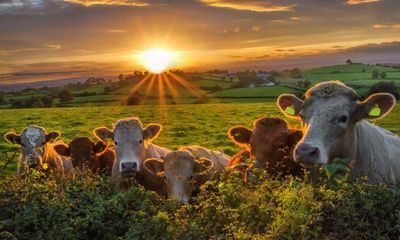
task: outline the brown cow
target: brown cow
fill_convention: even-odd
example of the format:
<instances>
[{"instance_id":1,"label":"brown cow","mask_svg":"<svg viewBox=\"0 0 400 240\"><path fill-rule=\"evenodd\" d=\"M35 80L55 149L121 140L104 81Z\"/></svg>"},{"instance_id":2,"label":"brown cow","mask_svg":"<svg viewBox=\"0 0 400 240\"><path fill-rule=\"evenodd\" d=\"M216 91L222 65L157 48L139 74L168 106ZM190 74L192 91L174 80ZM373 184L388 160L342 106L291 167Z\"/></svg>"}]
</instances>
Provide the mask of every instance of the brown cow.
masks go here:
<instances>
[{"instance_id":1,"label":"brown cow","mask_svg":"<svg viewBox=\"0 0 400 240\"><path fill-rule=\"evenodd\" d=\"M56 140L60 136L60 132L54 132L46 133L45 129L41 127L35 125L31 125L26 128L22 131L20 135L13 132L9 132L4 135L4 137L8 142L21 145L21 155L19 160L18 171L20 173L24 173L27 167L32 168L38 170L46 170L44 169L54 170L62 174L66 170L71 170L70 160L62 157L54 151L54 145L52 142Z\"/></svg>"},{"instance_id":2,"label":"brown cow","mask_svg":"<svg viewBox=\"0 0 400 240\"><path fill-rule=\"evenodd\" d=\"M115 158L112 170L112 177L120 184L124 177L128 177L134 174L138 183L142 185L147 189L155 191L162 195L166 195L163 188L163 178L159 177L156 177L143 167L144 160L148 158L160 158L170 152L170 150L151 143L152 140L155 139L162 128L161 125L155 124L150 124L145 128L143 128L139 118L136 117L119 119L115 124L113 130L103 127L96 128L93 133L101 140L106 141L108 138L114 140L115 148Z\"/></svg>"},{"instance_id":3,"label":"brown cow","mask_svg":"<svg viewBox=\"0 0 400 240\"><path fill-rule=\"evenodd\" d=\"M300 165L293 161L292 156L293 149L297 142L301 139L302 133L301 131L293 128L289 128L287 123L285 120L278 118L274 118L262 117L254 122L252 130L242 126L232 127L228 132L229 138L235 143L245 148L234 156L231 159L228 165L230 168L244 162L251 157L255 159L254 167L259 168L266 168L270 174L295 175L300 175L304 172Z\"/></svg>"},{"instance_id":4,"label":"brown cow","mask_svg":"<svg viewBox=\"0 0 400 240\"><path fill-rule=\"evenodd\" d=\"M181 202L186 203L190 200L195 187L197 188L201 185L197 178L208 174L208 173L213 166L213 162L211 160L203 158L197 160L189 151L173 151L168 153L160 159L153 158L145 160L144 167L150 172L156 176L160 177L164 177L164 182L167 196Z\"/></svg>"},{"instance_id":5,"label":"brown cow","mask_svg":"<svg viewBox=\"0 0 400 240\"><path fill-rule=\"evenodd\" d=\"M106 175L111 175L111 171L114 159L114 151L107 147L106 143L102 141L94 142L86 137L81 137L73 140L68 144L61 143L53 146L57 153L63 156L70 157L73 165L76 168L81 169L85 166L92 170L95 173L100 173Z\"/></svg>"},{"instance_id":6,"label":"brown cow","mask_svg":"<svg viewBox=\"0 0 400 240\"><path fill-rule=\"evenodd\" d=\"M360 96L351 88L338 81L329 81L315 85L306 92L304 101L293 95L287 94L281 95L277 101L279 108L289 117L301 120L303 127L303 137L296 147L294 157L297 161L307 166L327 164L336 158L352 160L351 177L353 179L359 176L367 176L371 183L400 183L400 138L394 134L384 129L365 121L382 118L392 110L396 102L394 96L388 93L381 93L373 94L364 101L360 101Z\"/></svg>"}]
</instances>

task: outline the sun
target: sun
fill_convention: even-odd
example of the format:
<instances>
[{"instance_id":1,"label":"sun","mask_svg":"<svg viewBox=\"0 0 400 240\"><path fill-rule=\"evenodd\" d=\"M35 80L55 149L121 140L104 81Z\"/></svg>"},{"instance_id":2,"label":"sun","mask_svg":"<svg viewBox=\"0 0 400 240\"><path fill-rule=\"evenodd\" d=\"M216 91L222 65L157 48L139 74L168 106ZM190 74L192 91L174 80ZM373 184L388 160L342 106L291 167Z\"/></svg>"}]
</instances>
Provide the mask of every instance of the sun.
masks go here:
<instances>
[{"instance_id":1,"label":"sun","mask_svg":"<svg viewBox=\"0 0 400 240\"><path fill-rule=\"evenodd\" d=\"M149 71L157 74L161 73L165 71L169 68L173 67L176 55L174 52L162 49L156 48L152 48L154 49L148 49L144 51L140 54L140 59L145 68Z\"/></svg>"}]
</instances>

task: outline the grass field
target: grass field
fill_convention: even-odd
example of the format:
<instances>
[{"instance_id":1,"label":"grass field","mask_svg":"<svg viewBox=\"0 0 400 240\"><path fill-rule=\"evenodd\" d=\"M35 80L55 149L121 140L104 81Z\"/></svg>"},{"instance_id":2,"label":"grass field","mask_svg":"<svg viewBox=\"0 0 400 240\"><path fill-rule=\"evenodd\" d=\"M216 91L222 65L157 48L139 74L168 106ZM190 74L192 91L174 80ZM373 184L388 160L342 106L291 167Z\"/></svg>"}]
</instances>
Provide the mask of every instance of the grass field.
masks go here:
<instances>
[{"instance_id":1,"label":"grass field","mask_svg":"<svg viewBox=\"0 0 400 240\"><path fill-rule=\"evenodd\" d=\"M19 133L23 128L31 124L43 126L49 131L56 130L62 132L61 139L67 142L76 137L87 136L94 138L92 132L94 128L104 125L110 127L118 119L137 115L145 125L151 122L160 123L164 127L156 143L176 149L182 146L196 144L211 148L222 149L229 154L233 154L238 148L228 139L226 132L232 126L240 124L251 127L253 121L262 116L283 116L278 110L274 102L266 103L202 104L155 106L104 106L76 107L41 109L8 109L0 110L0 133L3 134L8 131L15 131ZM400 106L397 106L392 113L383 119L376 123L395 133L400 135ZM4 138L0 138L0 153L12 151L18 151L19 147L5 142ZM15 170L16 166L13 162L7 172ZM298 123L291 121L292 125Z\"/></svg>"},{"instance_id":2,"label":"grass field","mask_svg":"<svg viewBox=\"0 0 400 240\"><path fill-rule=\"evenodd\" d=\"M353 64L349 65L337 65L317 68L304 71L304 77L309 80L313 82L319 82L329 80L340 80L346 83L352 84L363 85L371 85L379 81L393 81L400 85L400 69L391 68L389 67L377 66L361 64ZM384 79L372 79L371 74L376 68L380 72L385 72L388 76Z\"/></svg>"},{"instance_id":3,"label":"grass field","mask_svg":"<svg viewBox=\"0 0 400 240\"><path fill-rule=\"evenodd\" d=\"M210 96L215 97L226 97L235 98L252 97L268 97L275 98L284 93L292 93L296 92L294 90L290 88L277 86L272 86L274 87L265 87L243 88L238 88L219 91L212 94L210 94Z\"/></svg>"}]
</instances>

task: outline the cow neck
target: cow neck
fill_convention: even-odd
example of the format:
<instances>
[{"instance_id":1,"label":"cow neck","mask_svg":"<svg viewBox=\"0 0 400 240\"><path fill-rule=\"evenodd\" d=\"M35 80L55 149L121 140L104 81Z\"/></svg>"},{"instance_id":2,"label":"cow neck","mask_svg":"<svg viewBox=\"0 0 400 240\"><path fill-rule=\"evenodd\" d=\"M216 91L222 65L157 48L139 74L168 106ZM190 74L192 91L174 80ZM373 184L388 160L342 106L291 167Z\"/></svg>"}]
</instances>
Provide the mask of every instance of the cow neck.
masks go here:
<instances>
[{"instance_id":1,"label":"cow neck","mask_svg":"<svg viewBox=\"0 0 400 240\"><path fill-rule=\"evenodd\" d=\"M365 174L370 177L370 181L375 182L387 181L394 183L399 182L400 178L400 147L400 138L394 134L384 129L374 125L364 120L362 120L355 125L353 141L351 144L353 151L349 156L353 161L353 167L352 172L354 175Z\"/></svg>"}]
</instances>

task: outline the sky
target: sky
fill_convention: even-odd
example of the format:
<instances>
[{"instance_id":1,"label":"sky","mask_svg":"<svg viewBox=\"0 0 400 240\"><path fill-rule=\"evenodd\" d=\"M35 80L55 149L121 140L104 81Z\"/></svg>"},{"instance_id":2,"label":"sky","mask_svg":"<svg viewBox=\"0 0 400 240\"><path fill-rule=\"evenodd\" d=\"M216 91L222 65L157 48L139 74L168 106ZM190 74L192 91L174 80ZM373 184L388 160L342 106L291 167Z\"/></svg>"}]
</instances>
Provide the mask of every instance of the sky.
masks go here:
<instances>
[{"instance_id":1,"label":"sky","mask_svg":"<svg viewBox=\"0 0 400 240\"><path fill-rule=\"evenodd\" d=\"M161 48L173 51L178 55L177 67L186 70L204 70L217 68L231 70L248 69L263 70L280 69L296 67L306 68L343 63L349 58L354 62L373 63L400 63L400 0L184 0L0 0L0 83L11 83L83 76L103 76L143 69L139 56L141 52L150 48Z\"/></svg>"}]
</instances>

